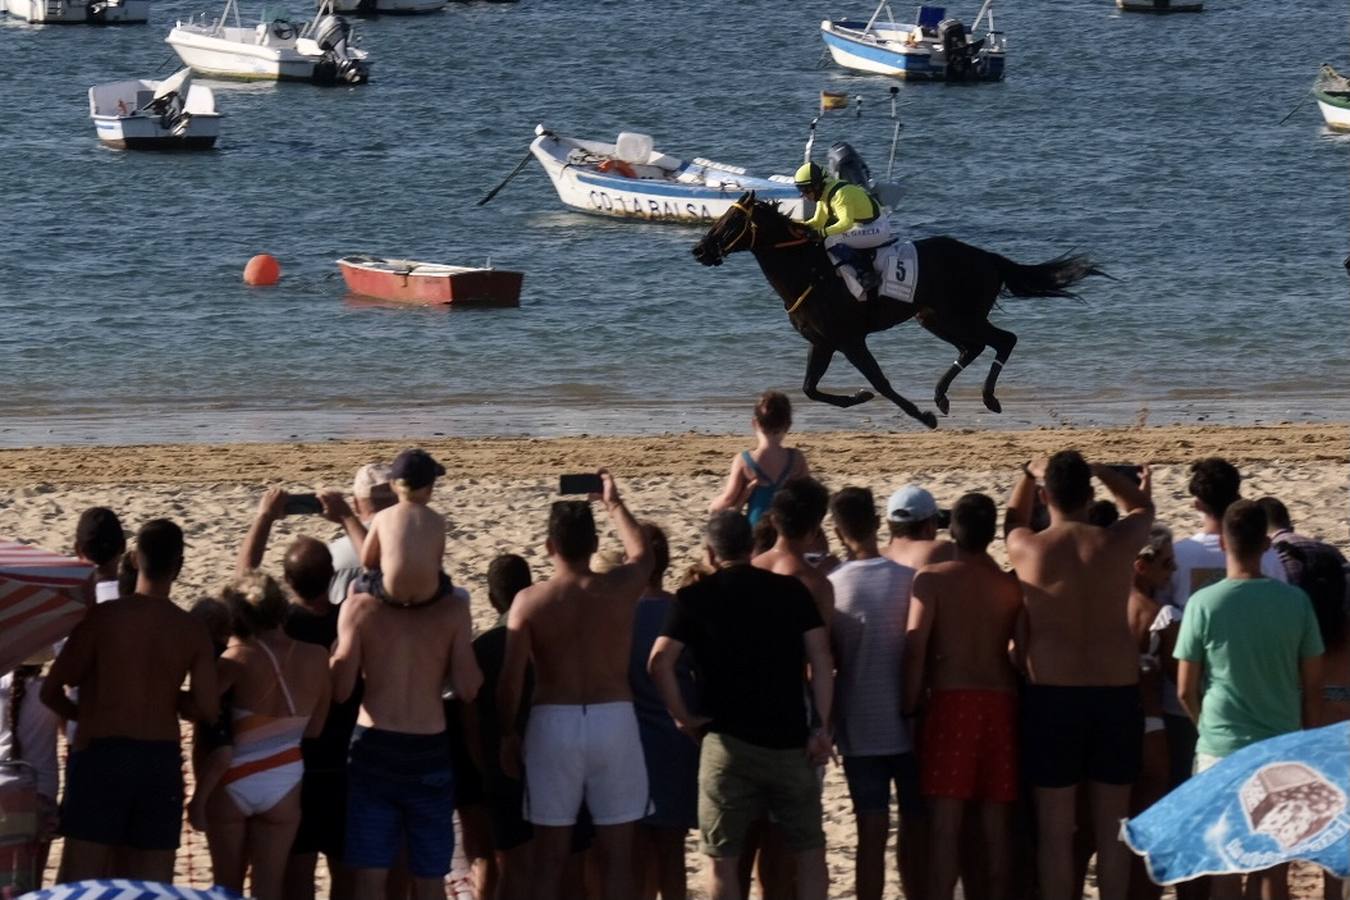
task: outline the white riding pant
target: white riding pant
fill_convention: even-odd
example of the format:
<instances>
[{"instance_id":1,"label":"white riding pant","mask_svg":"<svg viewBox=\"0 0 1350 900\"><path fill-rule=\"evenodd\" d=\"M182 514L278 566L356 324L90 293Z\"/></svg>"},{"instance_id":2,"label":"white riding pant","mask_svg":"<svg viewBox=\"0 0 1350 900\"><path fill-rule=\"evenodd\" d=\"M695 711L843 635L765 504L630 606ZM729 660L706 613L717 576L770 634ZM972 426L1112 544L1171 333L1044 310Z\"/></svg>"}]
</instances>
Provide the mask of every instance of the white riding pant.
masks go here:
<instances>
[{"instance_id":1,"label":"white riding pant","mask_svg":"<svg viewBox=\"0 0 1350 900\"><path fill-rule=\"evenodd\" d=\"M871 222L858 224L846 231L826 238L824 244L846 285L857 300L867 299L851 260L842 260L833 252L833 248L842 245L856 249L869 249L878 247L893 240L890 217L884 213Z\"/></svg>"}]
</instances>

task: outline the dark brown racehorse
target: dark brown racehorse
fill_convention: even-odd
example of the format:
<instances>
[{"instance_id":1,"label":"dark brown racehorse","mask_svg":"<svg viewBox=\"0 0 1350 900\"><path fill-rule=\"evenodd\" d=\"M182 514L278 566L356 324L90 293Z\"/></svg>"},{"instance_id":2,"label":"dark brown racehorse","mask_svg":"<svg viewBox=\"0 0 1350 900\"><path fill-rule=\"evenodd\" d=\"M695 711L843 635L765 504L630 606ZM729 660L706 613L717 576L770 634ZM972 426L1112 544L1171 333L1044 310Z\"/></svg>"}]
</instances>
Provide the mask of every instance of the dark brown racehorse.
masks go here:
<instances>
[{"instance_id":1,"label":"dark brown racehorse","mask_svg":"<svg viewBox=\"0 0 1350 900\"><path fill-rule=\"evenodd\" d=\"M782 299L792 325L811 344L803 388L809 398L845 408L864 403L876 395L864 389L849 395L826 393L817 387L837 351L843 354L877 392L932 429L938 422L933 412L922 411L892 388L866 344L867 334L888 329L915 317L925 329L958 348L958 358L939 380L933 402L944 415L949 409L947 391L954 378L989 346L997 354L984 383L983 399L987 409L1002 412L995 394L997 379L1017 341L1015 334L992 325L987 317L999 296L1080 298L1069 288L1090 275L1104 275L1087 256L1067 255L1036 265L1022 265L946 236L916 240L919 277L910 304L885 298L858 303L848 291L821 244L809 237L809 231L778 211L775 205L756 200L754 192L742 195L693 248L693 255L706 266L719 265L732 252L752 252L770 284Z\"/></svg>"}]
</instances>

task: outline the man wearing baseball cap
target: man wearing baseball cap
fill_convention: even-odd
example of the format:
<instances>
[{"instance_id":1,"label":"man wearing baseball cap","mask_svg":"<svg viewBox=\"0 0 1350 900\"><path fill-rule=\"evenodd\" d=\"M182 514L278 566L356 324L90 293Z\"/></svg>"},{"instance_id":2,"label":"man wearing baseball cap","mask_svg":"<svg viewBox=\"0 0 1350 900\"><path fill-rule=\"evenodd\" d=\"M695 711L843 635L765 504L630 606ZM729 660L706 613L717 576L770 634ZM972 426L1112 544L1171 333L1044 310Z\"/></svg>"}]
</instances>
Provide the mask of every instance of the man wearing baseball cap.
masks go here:
<instances>
[{"instance_id":1,"label":"man wearing baseball cap","mask_svg":"<svg viewBox=\"0 0 1350 900\"><path fill-rule=\"evenodd\" d=\"M909 484L894 492L887 502L887 521L892 538L882 552L886 558L915 570L932 563L948 561L954 558L954 543L936 537L945 517L930 492L916 485Z\"/></svg>"},{"instance_id":2,"label":"man wearing baseball cap","mask_svg":"<svg viewBox=\"0 0 1350 900\"><path fill-rule=\"evenodd\" d=\"M362 465L355 474L352 491L356 520L350 517L351 510L338 492L320 494L324 517L344 527L346 533L328 544L334 571L329 590L329 601L336 605L345 600L350 584L361 572L359 547L364 538L365 530L377 513L398 501L391 484L390 466L381 461Z\"/></svg>"}]
</instances>

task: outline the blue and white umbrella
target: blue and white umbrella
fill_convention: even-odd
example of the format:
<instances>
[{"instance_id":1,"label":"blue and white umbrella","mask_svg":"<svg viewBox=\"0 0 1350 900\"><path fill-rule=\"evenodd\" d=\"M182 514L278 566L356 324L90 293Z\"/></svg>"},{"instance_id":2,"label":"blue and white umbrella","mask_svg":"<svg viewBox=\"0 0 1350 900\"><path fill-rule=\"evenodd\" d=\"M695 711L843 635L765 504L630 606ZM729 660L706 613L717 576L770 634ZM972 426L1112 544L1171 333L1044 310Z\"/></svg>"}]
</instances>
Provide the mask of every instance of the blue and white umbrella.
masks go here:
<instances>
[{"instance_id":1,"label":"blue and white umbrella","mask_svg":"<svg viewBox=\"0 0 1350 900\"><path fill-rule=\"evenodd\" d=\"M17 900L244 900L239 895L223 888L199 889L143 881L119 879L100 879L55 886L21 895Z\"/></svg>"},{"instance_id":2,"label":"blue and white umbrella","mask_svg":"<svg viewBox=\"0 0 1350 900\"><path fill-rule=\"evenodd\" d=\"M1299 859L1317 864L1342 878L1350 875L1350 721L1314 730L1294 732L1248 746L1187 781L1139 816L1126 822L1122 830L1125 842L1146 861L1150 876L1157 884L1172 884L1202 876L1256 871Z\"/></svg>"}]
</instances>

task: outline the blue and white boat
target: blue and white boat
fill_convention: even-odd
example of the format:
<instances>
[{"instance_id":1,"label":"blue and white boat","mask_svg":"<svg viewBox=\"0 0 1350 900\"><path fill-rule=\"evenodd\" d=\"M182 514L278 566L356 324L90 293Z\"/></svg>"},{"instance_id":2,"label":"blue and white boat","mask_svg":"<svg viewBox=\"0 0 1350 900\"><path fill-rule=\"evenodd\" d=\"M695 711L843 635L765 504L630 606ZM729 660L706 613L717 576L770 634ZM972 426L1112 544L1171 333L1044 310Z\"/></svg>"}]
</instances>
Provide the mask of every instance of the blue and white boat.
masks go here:
<instances>
[{"instance_id":1,"label":"blue and white boat","mask_svg":"<svg viewBox=\"0 0 1350 900\"><path fill-rule=\"evenodd\" d=\"M947 17L945 7L920 5L913 24L895 22L888 0L883 0L868 20L823 20L820 27L822 37L836 64L850 69L893 76L909 80L963 81L996 81L1004 77L1006 42L1003 33L994 29L991 0L986 0L969 29L958 19Z\"/></svg>"},{"instance_id":2,"label":"blue and white boat","mask_svg":"<svg viewBox=\"0 0 1350 900\"><path fill-rule=\"evenodd\" d=\"M596 215L693 224L715 221L746 191L756 191L759 199L778 202L783 213L801 218L803 200L790 175L754 176L742 168L699 158L688 161L655 150L650 135L626 132L619 134L614 144L563 137L539 125L530 149L546 171L564 205Z\"/></svg>"}]
</instances>

